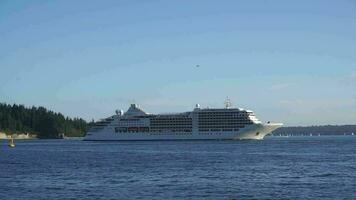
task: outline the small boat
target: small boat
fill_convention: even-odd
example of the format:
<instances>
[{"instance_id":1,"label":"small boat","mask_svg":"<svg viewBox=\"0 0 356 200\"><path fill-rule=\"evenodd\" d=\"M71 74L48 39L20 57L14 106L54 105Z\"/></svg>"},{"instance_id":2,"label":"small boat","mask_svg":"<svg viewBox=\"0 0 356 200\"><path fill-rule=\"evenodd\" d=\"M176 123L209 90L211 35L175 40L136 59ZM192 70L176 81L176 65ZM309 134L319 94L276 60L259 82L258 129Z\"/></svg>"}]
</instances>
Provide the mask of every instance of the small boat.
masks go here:
<instances>
[{"instance_id":1,"label":"small boat","mask_svg":"<svg viewBox=\"0 0 356 200\"><path fill-rule=\"evenodd\" d=\"M12 148L16 147L15 146L13 138L11 136L11 140L10 138L8 146Z\"/></svg>"}]
</instances>

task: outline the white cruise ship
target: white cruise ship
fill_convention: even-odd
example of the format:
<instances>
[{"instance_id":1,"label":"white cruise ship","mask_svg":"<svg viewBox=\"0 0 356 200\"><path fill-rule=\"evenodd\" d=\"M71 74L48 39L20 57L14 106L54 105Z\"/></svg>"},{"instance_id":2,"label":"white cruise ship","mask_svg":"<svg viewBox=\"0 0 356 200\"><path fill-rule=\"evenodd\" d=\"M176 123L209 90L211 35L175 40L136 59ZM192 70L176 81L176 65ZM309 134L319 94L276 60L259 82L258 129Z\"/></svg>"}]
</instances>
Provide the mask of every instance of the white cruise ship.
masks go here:
<instances>
[{"instance_id":1,"label":"white cruise ship","mask_svg":"<svg viewBox=\"0 0 356 200\"><path fill-rule=\"evenodd\" d=\"M231 107L231 103L227 101L224 108L200 108L198 103L193 111L173 114L151 114L144 112L137 104L131 104L130 108L125 113L121 110L117 110L115 115L97 122L89 130L86 134L84 140L93 141L109 141L116 140L120 141L141 140L228 140L251 139L262 139L268 134L282 125L281 123L263 123L256 118L253 111L236 108Z\"/></svg>"}]
</instances>

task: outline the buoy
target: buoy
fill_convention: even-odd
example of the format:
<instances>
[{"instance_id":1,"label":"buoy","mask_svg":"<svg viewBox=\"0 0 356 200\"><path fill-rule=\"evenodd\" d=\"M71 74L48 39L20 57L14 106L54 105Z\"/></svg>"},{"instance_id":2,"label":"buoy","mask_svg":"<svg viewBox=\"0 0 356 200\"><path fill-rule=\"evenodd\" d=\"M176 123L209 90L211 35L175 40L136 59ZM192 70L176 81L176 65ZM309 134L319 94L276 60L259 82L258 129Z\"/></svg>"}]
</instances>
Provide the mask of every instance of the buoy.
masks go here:
<instances>
[{"instance_id":1,"label":"buoy","mask_svg":"<svg viewBox=\"0 0 356 200\"><path fill-rule=\"evenodd\" d=\"M11 136L11 138L8 145L9 147L14 148L15 146L13 138Z\"/></svg>"}]
</instances>

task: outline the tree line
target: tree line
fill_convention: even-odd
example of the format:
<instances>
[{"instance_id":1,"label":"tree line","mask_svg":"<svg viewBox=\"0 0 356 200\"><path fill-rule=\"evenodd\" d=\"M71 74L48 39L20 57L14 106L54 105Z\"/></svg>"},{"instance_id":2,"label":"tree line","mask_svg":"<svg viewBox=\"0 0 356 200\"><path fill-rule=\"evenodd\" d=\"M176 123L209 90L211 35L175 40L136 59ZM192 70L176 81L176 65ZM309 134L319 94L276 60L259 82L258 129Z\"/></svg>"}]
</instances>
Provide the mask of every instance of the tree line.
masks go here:
<instances>
[{"instance_id":1,"label":"tree line","mask_svg":"<svg viewBox=\"0 0 356 200\"><path fill-rule=\"evenodd\" d=\"M319 126L309 126L289 127L283 127L276 129L278 130L273 131L273 134L280 135L307 135L311 134L316 135L320 134L321 135L345 135L343 134L349 135L353 133L356 134L356 125L323 125Z\"/></svg>"},{"instance_id":2,"label":"tree line","mask_svg":"<svg viewBox=\"0 0 356 200\"><path fill-rule=\"evenodd\" d=\"M60 113L51 111L43 107L36 107L34 106L30 107L26 107L23 105L0 103L0 131L8 134L21 133L25 133L36 134L38 138L60 138L63 134L66 136L83 136L87 129L88 125L86 121L80 118L73 118L66 117Z\"/></svg>"}]
</instances>

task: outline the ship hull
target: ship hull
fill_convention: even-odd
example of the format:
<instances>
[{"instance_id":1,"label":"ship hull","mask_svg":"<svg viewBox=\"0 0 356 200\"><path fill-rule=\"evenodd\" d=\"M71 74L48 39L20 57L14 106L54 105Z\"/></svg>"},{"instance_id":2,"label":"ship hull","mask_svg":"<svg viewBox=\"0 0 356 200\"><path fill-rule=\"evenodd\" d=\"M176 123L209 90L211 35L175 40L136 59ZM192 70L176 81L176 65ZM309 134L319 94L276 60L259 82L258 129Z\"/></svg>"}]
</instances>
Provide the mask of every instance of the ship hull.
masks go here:
<instances>
[{"instance_id":1,"label":"ship hull","mask_svg":"<svg viewBox=\"0 0 356 200\"><path fill-rule=\"evenodd\" d=\"M282 124L277 123L269 124L255 124L249 125L243 128L238 131L221 131L215 132L211 131L203 132L155 132L129 133L116 133L113 129L107 128L102 130L98 132L88 132L83 140L88 141L139 141L162 140L231 140L254 139L259 140L263 139L266 135L270 133L274 130L282 126Z\"/></svg>"}]
</instances>

